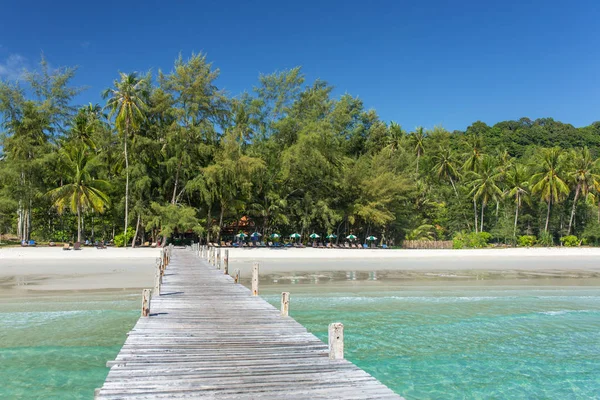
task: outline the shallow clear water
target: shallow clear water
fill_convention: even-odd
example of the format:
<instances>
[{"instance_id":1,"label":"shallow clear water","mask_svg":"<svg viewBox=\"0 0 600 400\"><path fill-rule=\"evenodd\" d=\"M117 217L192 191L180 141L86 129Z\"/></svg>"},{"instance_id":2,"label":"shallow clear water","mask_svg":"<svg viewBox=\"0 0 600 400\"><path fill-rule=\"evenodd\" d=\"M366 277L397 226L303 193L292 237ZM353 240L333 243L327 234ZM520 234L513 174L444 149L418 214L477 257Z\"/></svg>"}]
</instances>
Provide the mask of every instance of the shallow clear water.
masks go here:
<instances>
[{"instance_id":1,"label":"shallow clear water","mask_svg":"<svg viewBox=\"0 0 600 400\"><path fill-rule=\"evenodd\" d=\"M263 286L263 297L279 308L279 291L291 291L291 315L323 340L327 341L327 325L332 322L344 322L346 357L408 399L506 398L517 399L547 398L551 399L600 398L600 287L553 286L549 287L522 287L484 283L475 287L453 283L430 285L414 281L407 286L360 280L339 284L282 284ZM126 337L138 318L139 294L119 292L90 295L85 293L0 299L0 398L15 399L91 399L95 388L101 386L107 374L106 361L114 359Z\"/></svg>"},{"instance_id":2,"label":"shallow clear water","mask_svg":"<svg viewBox=\"0 0 600 400\"><path fill-rule=\"evenodd\" d=\"M436 287L366 292L356 286L345 292L327 293L326 289L318 293L307 284L280 288L291 291L291 315L321 339L327 342L327 325L332 322L344 322L346 357L407 399L454 399L473 398L548 399L600 398L600 288L446 288ZM279 308L280 295L269 294L264 297L275 306ZM272 293L276 289L271 287L267 290Z\"/></svg>"},{"instance_id":3,"label":"shallow clear water","mask_svg":"<svg viewBox=\"0 0 600 400\"><path fill-rule=\"evenodd\" d=\"M107 374L106 361L114 359L126 338L125 334L133 327L139 315L137 309L139 297L138 293L130 295L118 294L89 295L77 294L4 300L0 302L0 398L13 399L92 399L95 388L101 386Z\"/></svg>"}]
</instances>

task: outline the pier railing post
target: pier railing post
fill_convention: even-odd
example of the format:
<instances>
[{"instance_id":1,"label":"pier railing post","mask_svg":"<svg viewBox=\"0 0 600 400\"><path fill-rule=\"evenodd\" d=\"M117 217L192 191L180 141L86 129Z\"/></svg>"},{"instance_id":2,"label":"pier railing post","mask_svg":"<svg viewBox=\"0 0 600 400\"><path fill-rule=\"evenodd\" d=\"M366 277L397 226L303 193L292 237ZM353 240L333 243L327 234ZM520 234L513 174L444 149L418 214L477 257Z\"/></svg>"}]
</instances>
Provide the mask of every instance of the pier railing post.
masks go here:
<instances>
[{"instance_id":1,"label":"pier railing post","mask_svg":"<svg viewBox=\"0 0 600 400\"><path fill-rule=\"evenodd\" d=\"M289 309L290 293L288 292L282 292L281 299L281 316L283 316L287 317L289 314Z\"/></svg>"},{"instance_id":2,"label":"pier railing post","mask_svg":"<svg viewBox=\"0 0 600 400\"><path fill-rule=\"evenodd\" d=\"M219 248L217 249L216 262L216 267L217 269L221 269L221 249Z\"/></svg>"},{"instance_id":3,"label":"pier railing post","mask_svg":"<svg viewBox=\"0 0 600 400\"><path fill-rule=\"evenodd\" d=\"M252 295L254 296L258 296L259 272L259 265L258 261L253 263L252 274Z\"/></svg>"},{"instance_id":4,"label":"pier railing post","mask_svg":"<svg viewBox=\"0 0 600 400\"><path fill-rule=\"evenodd\" d=\"M225 275L228 275L229 273L229 268L228 270L229 262L229 250L227 249L224 250L223 266L223 270Z\"/></svg>"},{"instance_id":5,"label":"pier railing post","mask_svg":"<svg viewBox=\"0 0 600 400\"><path fill-rule=\"evenodd\" d=\"M160 264L157 264L156 272L155 277L155 282L154 293L159 296L160 296L160 290L162 282L162 276Z\"/></svg>"},{"instance_id":6,"label":"pier railing post","mask_svg":"<svg viewBox=\"0 0 600 400\"><path fill-rule=\"evenodd\" d=\"M151 290L149 289L143 289L142 296L142 305L141 316L144 317L149 317L150 313L150 296Z\"/></svg>"},{"instance_id":7,"label":"pier railing post","mask_svg":"<svg viewBox=\"0 0 600 400\"><path fill-rule=\"evenodd\" d=\"M234 283L239 283L240 277L240 269L235 269L234 272Z\"/></svg>"},{"instance_id":8,"label":"pier railing post","mask_svg":"<svg viewBox=\"0 0 600 400\"><path fill-rule=\"evenodd\" d=\"M344 359L344 350L343 327L343 323L331 323L328 328L329 359L334 360Z\"/></svg>"}]
</instances>

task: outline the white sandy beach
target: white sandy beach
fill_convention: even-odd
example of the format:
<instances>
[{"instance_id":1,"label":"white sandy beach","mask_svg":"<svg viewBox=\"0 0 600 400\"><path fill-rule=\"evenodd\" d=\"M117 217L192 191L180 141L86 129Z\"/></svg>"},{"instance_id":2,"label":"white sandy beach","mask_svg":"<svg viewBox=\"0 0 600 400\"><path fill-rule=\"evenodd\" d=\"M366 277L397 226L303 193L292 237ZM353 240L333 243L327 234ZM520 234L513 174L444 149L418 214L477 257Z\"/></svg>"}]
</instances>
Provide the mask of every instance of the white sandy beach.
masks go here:
<instances>
[{"instance_id":1,"label":"white sandy beach","mask_svg":"<svg viewBox=\"0 0 600 400\"><path fill-rule=\"evenodd\" d=\"M255 260L261 263L261 273L331 271L380 271L384 270L431 271L457 271L461 270L494 271L564 271L600 273L600 248L537 248L452 250L313 249L273 249L261 248L251 249L229 248L230 268L240 268L245 276ZM64 251L60 248L41 247L35 248L17 248L0 248L0 287L33 290L87 290L139 288L152 286L156 259L160 253L160 249L139 248L135 249L110 248L103 250L88 248L78 251Z\"/></svg>"}]
</instances>

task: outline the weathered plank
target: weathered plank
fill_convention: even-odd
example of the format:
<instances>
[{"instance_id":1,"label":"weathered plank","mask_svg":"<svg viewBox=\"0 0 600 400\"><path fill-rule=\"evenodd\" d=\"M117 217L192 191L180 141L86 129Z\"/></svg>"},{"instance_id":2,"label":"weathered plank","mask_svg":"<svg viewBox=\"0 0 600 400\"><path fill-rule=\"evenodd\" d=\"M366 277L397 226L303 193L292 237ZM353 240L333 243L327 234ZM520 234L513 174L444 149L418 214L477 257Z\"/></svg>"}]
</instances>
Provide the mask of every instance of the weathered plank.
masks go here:
<instances>
[{"instance_id":1,"label":"weathered plank","mask_svg":"<svg viewBox=\"0 0 600 400\"><path fill-rule=\"evenodd\" d=\"M228 254L223 258L225 271L218 271L220 254L213 249L195 245L189 251L169 249L161 261L168 265L167 272L162 275L162 282L156 281L151 303L148 299L149 317L140 318L128 335L127 339L116 359L106 364L111 368L103 386L94 393L97 399L369 399L402 399L397 394L348 361L343 359L343 343L336 343L332 349L306 330L302 325L287 316L289 304L289 293L282 294L282 309L278 310L256 295L258 291L258 276L253 276L253 290L236 284L240 273L236 270L233 277L227 275ZM341 328L337 323L330 332L336 340L343 339ZM208 257L209 261L201 260L199 256ZM331 349L335 354L331 360Z\"/></svg>"}]
</instances>

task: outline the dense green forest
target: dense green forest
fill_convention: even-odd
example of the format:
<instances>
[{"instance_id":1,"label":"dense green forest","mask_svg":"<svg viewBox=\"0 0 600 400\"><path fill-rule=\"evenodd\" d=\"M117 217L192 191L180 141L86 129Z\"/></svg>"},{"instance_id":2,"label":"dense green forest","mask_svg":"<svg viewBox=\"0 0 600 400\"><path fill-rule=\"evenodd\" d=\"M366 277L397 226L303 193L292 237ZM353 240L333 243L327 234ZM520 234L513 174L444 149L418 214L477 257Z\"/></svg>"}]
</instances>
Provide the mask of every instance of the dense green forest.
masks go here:
<instances>
[{"instance_id":1,"label":"dense green forest","mask_svg":"<svg viewBox=\"0 0 600 400\"><path fill-rule=\"evenodd\" d=\"M300 68L259 76L253 91L233 97L215 85L220 72L202 55L192 55L189 59L177 58L171 72L117 74L113 86L103 91L104 104L75 105L73 101L81 90L71 84L76 68L50 70L43 59L37 72L28 73L21 82L0 82L1 145L0 150L0 232L26 240L116 240L119 244L148 241L192 231L210 241L232 238L243 216L251 221L252 229L267 234L310 233L365 236L374 235L389 244L399 245L402 240L455 240L456 246L479 246L488 241L509 244L596 244L600 238L600 122L580 128L548 118L500 122L493 126L477 121L463 131L447 132L443 127L406 129L398 123L383 121L357 97L347 94L334 98L331 85L324 81L306 82Z\"/></svg>"}]
</instances>

